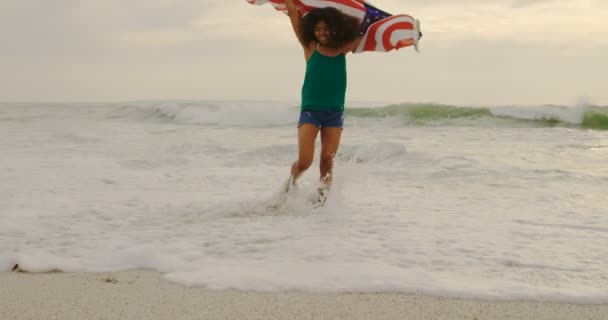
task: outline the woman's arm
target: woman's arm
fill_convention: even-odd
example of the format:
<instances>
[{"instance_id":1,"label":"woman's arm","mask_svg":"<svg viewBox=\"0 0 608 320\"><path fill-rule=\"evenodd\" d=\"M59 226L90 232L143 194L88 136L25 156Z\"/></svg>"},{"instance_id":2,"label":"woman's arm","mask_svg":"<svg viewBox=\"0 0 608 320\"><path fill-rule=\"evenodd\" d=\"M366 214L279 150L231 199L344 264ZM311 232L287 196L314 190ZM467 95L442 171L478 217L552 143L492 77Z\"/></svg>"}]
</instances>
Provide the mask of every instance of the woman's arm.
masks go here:
<instances>
[{"instance_id":1,"label":"woman's arm","mask_svg":"<svg viewBox=\"0 0 608 320\"><path fill-rule=\"evenodd\" d=\"M289 17L291 21L292 26L297 38L302 45L302 46L306 47L302 40L301 33L300 24L301 26L301 18L299 13L293 0L285 0L285 2L287 9Z\"/></svg>"},{"instance_id":2,"label":"woman's arm","mask_svg":"<svg viewBox=\"0 0 608 320\"><path fill-rule=\"evenodd\" d=\"M294 0L285 0L286 5L293 29L298 39L304 50L305 58L307 62L315 48L313 43L304 43L302 36L301 27L301 21L302 19L295 5Z\"/></svg>"}]
</instances>

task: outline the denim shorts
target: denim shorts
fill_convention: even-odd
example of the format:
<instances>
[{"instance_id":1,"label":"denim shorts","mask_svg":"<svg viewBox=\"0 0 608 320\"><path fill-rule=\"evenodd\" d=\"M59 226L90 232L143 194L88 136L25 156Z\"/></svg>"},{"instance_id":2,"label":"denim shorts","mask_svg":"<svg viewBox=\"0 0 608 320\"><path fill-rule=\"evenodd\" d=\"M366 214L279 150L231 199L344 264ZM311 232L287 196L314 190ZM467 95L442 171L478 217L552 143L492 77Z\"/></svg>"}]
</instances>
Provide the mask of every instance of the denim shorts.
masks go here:
<instances>
[{"instance_id":1,"label":"denim shorts","mask_svg":"<svg viewBox=\"0 0 608 320\"><path fill-rule=\"evenodd\" d=\"M301 110L300 117L298 123L298 127L304 124L311 124L319 128L331 127L338 128L343 128L344 117L344 113L339 111L328 111L306 110Z\"/></svg>"}]
</instances>

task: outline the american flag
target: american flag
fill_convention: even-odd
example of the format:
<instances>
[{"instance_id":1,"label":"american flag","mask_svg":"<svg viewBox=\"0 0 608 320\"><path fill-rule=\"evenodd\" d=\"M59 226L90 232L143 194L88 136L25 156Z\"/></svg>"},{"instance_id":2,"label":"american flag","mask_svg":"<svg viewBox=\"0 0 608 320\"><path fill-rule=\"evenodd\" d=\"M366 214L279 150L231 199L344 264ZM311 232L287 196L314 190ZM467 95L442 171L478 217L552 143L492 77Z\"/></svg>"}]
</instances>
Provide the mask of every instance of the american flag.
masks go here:
<instances>
[{"instance_id":1,"label":"american flag","mask_svg":"<svg viewBox=\"0 0 608 320\"><path fill-rule=\"evenodd\" d=\"M418 52L418 42L420 35L420 25L418 20L408 15L392 15L378 9L362 0L293 0L302 15L315 8L329 7L333 7L338 9L344 13L357 18L361 21L361 30L362 39L358 47L355 51L357 53L368 51L381 52L385 52L413 45ZM252 4L261 5L268 3L272 4L276 10L287 12L284 0L244 0Z\"/></svg>"}]
</instances>

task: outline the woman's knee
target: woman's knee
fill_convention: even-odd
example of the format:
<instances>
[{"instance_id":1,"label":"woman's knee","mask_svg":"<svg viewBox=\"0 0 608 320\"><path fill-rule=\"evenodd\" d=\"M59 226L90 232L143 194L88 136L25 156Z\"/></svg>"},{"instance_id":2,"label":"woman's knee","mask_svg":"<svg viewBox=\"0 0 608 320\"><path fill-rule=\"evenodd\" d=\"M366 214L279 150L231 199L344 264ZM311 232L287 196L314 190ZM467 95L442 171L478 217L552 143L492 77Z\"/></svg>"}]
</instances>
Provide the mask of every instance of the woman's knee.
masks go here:
<instances>
[{"instance_id":1,"label":"woman's knee","mask_svg":"<svg viewBox=\"0 0 608 320\"><path fill-rule=\"evenodd\" d=\"M313 160L312 158L300 158L296 163L297 169L300 171L304 171L308 169L311 165Z\"/></svg>"}]
</instances>

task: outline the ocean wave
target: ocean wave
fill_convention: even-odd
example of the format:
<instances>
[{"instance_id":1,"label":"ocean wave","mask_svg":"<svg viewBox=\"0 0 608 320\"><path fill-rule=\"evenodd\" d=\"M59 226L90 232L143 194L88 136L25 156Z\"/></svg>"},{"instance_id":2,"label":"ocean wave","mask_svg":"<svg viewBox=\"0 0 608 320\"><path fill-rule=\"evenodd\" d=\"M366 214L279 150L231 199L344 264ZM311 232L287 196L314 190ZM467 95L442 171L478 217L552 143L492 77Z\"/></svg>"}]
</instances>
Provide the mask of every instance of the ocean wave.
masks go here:
<instances>
[{"instance_id":1,"label":"ocean wave","mask_svg":"<svg viewBox=\"0 0 608 320\"><path fill-rule=\"evenodd\" d=\"M378 117L382 118L387 117L403 116L411 120L431 120L457 118L471 118L485 116L490 116L490 111L486 108L478 108L462 107L438 104L401 104L397 105L390 105L379 108L351 108L346 110L346 116L365 117Z\"/></svg>"},{"instance_id":2,"label":"ocean wave","mask_svg":"<svg viewBox=\"0 0 608 320\"><path fill-rule=\"evenodd\" d=\"M608 112L602 112L598 110L593 110L584 114L583 119L581 125L586 128L595 129L608 130Z\"/></svg>"},{"instance_id":3,"label":"ocean wave","mask_svg":"<svg viewBox=\"0 0 608 320\"><path fill-rule=\"evenodd\" d=\"M379 118L400 120L401 125L415 125L420 126L442 124L486 126L513 126L564 127L601 130L608 130L608 107L586 106L564 106L556 105L473 107L428 103L390 104L382 107L345 107L346 125L351 121L358 125L364 123L366 119L375 119ZM219 126L256 127L295 126L298 118L299 107L290 103L268 102L220 102L216 103L200 102L160 102L137 106L139 110L144 110L150 115L176 123Z\"/></svg>"},{"instance_id":4,"label":"ocean wave","mask_svg":"<svg viewBox=\"0 0 608 320\"><path fill-rule=\"evenodd\" d=\"M517 107L511 106L488 107L484 108L478 107L468 107L437 104L401 104L399 105L390 105L378 108L351 108L346 111L346 116L368 118L381 118L402 117L407 123L422 125L438 121L446 122L468 120L474 120L482 118L492 119L500 121L505 125L509 125L513 121L539 126L558 126L577 127L591 129L608 130L608 107L580 106L573 107L552 105Z\"/></svg>"},{"instance_id":5,"label":"ocean wave","mask_svg":"<svg viewBox=\"0 0 608 320\"><path fill-rule=\"evenodd\" d=\"M270 103L180 103L170 102L172 103L156 103L148 106L148 110L162 118L168 119L180 123L189 124L212 125L221 125L243 127L262 127L287 125L296 123L298 110L294 107L290 107L283 104Z\"/></svg>"}]
</instances>

